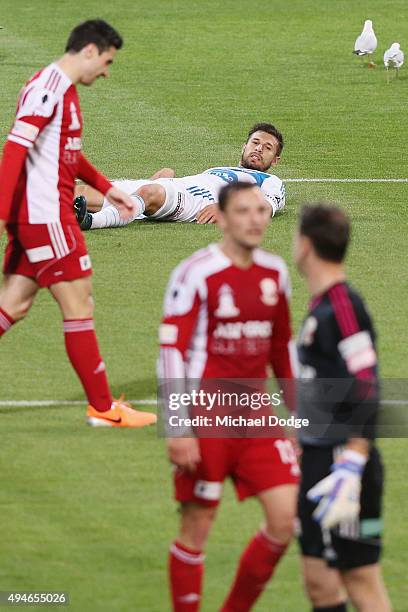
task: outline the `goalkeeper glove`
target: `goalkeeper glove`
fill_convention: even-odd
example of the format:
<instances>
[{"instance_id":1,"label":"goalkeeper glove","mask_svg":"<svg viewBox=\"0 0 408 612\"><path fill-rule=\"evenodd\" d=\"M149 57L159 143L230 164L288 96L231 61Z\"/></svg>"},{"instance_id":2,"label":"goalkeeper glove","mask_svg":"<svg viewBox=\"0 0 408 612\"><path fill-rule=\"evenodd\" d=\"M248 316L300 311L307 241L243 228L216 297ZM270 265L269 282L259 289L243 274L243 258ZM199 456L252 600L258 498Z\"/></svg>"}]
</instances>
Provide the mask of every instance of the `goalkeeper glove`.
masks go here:
<instances>
[{"instance_id":1,"label":"goalkeeper glove","mask_svg":"<svg viewBox=\"0 0 408 612\"><path fill-rule=\"evenodd\" d=\"M319 503L313 514L313 518L325 529L331 529L341 522L351 522L358 518L360 510L361 478L367 458L357 451L346 450L331 467L332 473L320 481L307 492L307 499Z\"/></svg>"}]
</instances>

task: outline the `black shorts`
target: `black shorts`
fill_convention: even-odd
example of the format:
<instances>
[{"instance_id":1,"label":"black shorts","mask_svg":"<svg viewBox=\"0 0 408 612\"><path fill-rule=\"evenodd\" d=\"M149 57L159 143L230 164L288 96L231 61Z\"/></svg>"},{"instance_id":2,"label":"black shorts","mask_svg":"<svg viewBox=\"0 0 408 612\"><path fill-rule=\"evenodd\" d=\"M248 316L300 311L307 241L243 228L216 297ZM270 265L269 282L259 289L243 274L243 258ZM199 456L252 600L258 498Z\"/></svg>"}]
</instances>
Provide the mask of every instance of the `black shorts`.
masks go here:
<instances>
[{"instance_id":1,"label":"black shorts","mask_svg":"<svg viewBox=\"0 0 408 612\"><path fill-rule=\"evenodd\" d=\"M298 507L299 527L299 543L303 555L325 559L329 566L344 570L360 567L378 562L381 552L381 539L382 529L381 506L383 487L383 467L379 451L373 446L362 477L361 503L360 518L354 523L341 524L333 530L322 530L319 524L313 520L312 514L317 504L308 500L306 496L309 489L326 476L330 474L330 467L344 446L330 447L304 446L302 456L302 472Z\"/></svg>"}]
</instances>

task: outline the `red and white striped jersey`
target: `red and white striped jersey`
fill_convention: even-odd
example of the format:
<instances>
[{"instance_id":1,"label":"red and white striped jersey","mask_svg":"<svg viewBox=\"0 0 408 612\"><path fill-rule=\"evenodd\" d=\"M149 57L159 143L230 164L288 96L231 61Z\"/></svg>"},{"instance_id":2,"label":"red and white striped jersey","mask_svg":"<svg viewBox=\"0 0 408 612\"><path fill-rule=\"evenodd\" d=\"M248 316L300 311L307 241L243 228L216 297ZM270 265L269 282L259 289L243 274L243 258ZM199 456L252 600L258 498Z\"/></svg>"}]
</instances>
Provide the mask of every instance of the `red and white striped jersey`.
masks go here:
<instances>
[{"instance_id":1,"label":"red and white striped jersey","mask_svg":"<svg viewBox=\"0 0 408 612\"><path fill-rule=\"evenodd\" d=\"M15 121L8 136L9 141L20 144L29 149L23 170L20 174L13 198L8 222L38 224L66 221L75 222L72 207L74 184L81 158L81 142L82 120L76 87L57 64L53 63L34 75L23 88L19 96Z\"/></svg>"},{"instance_id":2,"label":"red and white striped jersey","mask_svg":"<svg viewBox=\"0 0 408 612\"><path fill-rule=\"evenodd\" d=\"M193 379L212 378L232 378L265 379L267 375L267 365L271 364L276 377L289 380L294 376L295 348L292 342L289 307L290 282L286 265L281 258L262 249L254 249L252 265L246 270L235 266L218 245L213 244L183 261L172 273L165 297L164 314L160 330L159 378L164 379L187 378Z\"/></svg>"}]
</instances>

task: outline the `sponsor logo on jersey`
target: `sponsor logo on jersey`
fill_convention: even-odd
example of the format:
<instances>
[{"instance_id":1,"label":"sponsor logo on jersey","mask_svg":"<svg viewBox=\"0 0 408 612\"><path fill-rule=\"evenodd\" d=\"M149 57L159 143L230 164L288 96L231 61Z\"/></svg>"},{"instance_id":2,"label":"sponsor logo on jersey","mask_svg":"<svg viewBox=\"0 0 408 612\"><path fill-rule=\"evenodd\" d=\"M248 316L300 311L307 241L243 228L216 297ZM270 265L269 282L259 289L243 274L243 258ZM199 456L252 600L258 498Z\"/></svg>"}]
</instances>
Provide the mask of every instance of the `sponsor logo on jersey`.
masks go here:
<instances>
[{"instance_id":1,"label":"sponsor logo on jersey","mask_svg":"<svg viewBox=\"0 0 408 612\"><path fill-rule=\"evenodd\" d=\"M207 172L212 175L216 176L228 183L235 183L239 180L238 179L237 173L231 170L225 168L222 168L218 169L212 169L208 171Z\"/></svg>"},{"instance_id":2,"label":"sponsor logo on jersey","mask_svg":"<svg viewBox=\"0 0 408 612\"><path fill-rule=\"evenodd\" d=\"M260 281L261 296L261 300L265 305L269 306L273 306L277 304L279 299L278 292L278 288L277 284L274 279L269 278L265 278Z\"/></svg>"},{"instance_id":3,"label":"sponsor logo on jersey","mask_svg":"<svg viewBox=\"0 0 408 612\"><path fill-rule=\"evenodd\" d=\"M81 124L79 120L78 114L76 106L74 102L71 102L70 105L71 122L68 128L70 130L77 130L81 128Z\"/></svg>"},{"instance_id":4,"label":"sponsor logo on jersey","mask_svg":"<svg viewBox=\"0 0 408 612\"><path fill-rule=\"evenodd\" d=\"M81 150L82 146L82 142L80 137L68 137L64 149L68 151L76 151Z\"/></svg>"},{"instance_id":5,"label":"sponsor logo on jersey","mask_svg":"<svg viewBox=\"0 0 408 612\"><path fill-rule=\"evenodd\" d=\"M217 338L239 340L243 338L270 338L272 334L272 321L247 321L245 322L239 321L237 322L221 323L219 322L214 332L214 337Z\"/></svg>"},{"instance_id":6,"label":"sponsor logo on jersey","mask_svg":"<svg viewBox=\"0 0 408 612\"><path fill-rule=\"evenodd\" d=\"M232 289L229 285L225 284L220 287L218 296L219 302L218 307L214 313L216 317L221 318L228 318L235 317L239 315L240 311L236 306L234 302L234 297Z\"/></svg>"}]
</instances>

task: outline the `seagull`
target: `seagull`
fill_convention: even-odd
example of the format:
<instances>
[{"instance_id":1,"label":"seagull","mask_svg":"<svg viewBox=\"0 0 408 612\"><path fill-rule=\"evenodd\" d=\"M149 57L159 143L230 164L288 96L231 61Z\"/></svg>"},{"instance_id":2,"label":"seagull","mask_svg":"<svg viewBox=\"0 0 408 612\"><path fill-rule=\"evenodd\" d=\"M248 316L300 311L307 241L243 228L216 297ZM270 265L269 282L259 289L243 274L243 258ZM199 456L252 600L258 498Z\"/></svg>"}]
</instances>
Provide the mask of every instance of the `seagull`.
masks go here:
<instances>
[{"instance_id":1,"label":"seagull","mask_svg":"<svg viewBox=\"0 0 408 612\"><path fill-rule=\"evenodd\" d=\"M364 24L363 30L359 37L356 39L353 53L360 57L369 56L369 60L368 67L371 68L375 67L375 63L371 62L371 56L377 48L377 39L374 32L372 22L371 20L366 20Z\"/></svg>"},{"instance_id":2,"label":"seagull","mask_svg":"<svg viewBox=\"0 0 408 612\"><path fill-rule=\"evenodd\" d=\"M404 54L400 47L400 43L393 43L389 49L385 51L384 56L384 63L387 73L387 83L389 83L389 68L395 68L396 72L396 78L398 78L399 72L399 68L403 65L404 61Z\"/></svg>"}]
</instances>

